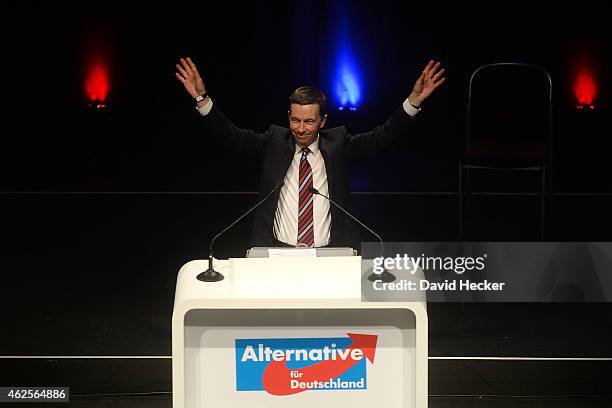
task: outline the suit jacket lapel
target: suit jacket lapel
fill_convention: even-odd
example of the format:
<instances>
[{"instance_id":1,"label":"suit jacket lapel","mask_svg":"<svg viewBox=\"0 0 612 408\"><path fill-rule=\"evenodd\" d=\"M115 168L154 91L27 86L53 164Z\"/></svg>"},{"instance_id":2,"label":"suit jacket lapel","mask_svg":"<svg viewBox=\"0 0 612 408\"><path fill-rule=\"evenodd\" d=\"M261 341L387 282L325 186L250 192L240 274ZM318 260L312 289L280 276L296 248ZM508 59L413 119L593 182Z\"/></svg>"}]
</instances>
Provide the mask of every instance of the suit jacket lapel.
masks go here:
<instances>
[{"instance_id":1,"label":"suit jacket lapel","mask_svg":"<svg viewBox=\"0 0 612 408\"><path fill-rule=\"evenodd\" d=\"M283 175L286 175L292 162L295 151L295 142L291 133L292 132L288 132L288 136L285 140L287 149L284 150L283 155Z\"/></svg>"},{"instance_id":2,"label":"suit jacket lapel","mask_svg":"<svg viewBox=\"0 0 612 408\"><path fill-rule=\"evenodd\" d=\"M330 199L332 195L334 179L331 175L334 173L331 170L331 165L328 159L328 152L327 148L328 146L328 142L323 132L319 132L319 149L321 152L322 157L325 164L327 179L329 195Z\"/></svg>"}]
</instances>

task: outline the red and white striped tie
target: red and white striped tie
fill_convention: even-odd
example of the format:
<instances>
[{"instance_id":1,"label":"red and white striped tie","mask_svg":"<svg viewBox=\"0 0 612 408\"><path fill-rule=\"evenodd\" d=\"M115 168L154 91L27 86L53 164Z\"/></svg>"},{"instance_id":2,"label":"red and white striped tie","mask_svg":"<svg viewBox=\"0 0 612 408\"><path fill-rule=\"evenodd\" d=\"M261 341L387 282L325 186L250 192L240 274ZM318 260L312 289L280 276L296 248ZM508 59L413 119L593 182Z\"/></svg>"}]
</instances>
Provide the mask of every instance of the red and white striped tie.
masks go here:
<instances>
[{"instance_id":1,"label":"red and white striped tie","mask_svg":"<svg viewBox=\"0 0 612 408\"><path fill-rule=\"evenodd\" d=\"M302 154L300 161L299 174L299 193L298 230L297 244L304 244L309 247L314 246L314 231L313 202L314 198L312 193L309 189L313 184L313 176L312 169L307 159L307 155L312 151L306 147L301 148Z\"/></svg>"}]
</instances>

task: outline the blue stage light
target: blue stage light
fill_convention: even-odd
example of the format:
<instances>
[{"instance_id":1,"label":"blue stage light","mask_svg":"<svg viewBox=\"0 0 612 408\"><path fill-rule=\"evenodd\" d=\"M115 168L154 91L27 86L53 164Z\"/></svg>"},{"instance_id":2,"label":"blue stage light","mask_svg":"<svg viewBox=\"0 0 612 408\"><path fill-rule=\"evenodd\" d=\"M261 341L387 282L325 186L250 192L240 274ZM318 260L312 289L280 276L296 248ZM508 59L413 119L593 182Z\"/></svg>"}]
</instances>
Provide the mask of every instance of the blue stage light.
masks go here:
<instances>
[{"instance_id":1,"label":"blue stage light","mask_svg":"<svg viewBox=\"0 0 612 408\"><path fill-rule=\"evenodd\" d=\"M337 66L335 78L335 91L339 106L339 110L348 109L352 111L356 110L361 98L360 81L357 66L355 59L351 54L348 44L340 44L337 62Z\"/></svg>"},{"instance_id":2,"label":"blue stage light","mask_svg":"<svg viewBox=\"0 0 612 408\"><path fill-rule=\"evenodd\" d=\"M321 57L323 64L321 73L327 77L326 84L327 88L330 92L330 101L339 111L356 111L363 100L362 69L361 65L364 56L360 47L360 40L354 29L358 24L354 21L356 17L351 9L352 3L348 0L337 0L326 3L327 27L327 35L329 46Z\"/></svg>"}]
</instances>

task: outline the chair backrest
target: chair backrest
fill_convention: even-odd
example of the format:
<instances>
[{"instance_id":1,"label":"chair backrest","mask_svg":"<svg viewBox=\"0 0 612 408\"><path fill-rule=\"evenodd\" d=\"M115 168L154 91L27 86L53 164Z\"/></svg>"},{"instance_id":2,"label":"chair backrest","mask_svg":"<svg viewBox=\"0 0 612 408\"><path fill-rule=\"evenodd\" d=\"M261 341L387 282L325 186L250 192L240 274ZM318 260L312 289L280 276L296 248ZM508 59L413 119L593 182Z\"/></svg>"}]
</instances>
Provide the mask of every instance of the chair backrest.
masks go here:
<instances>
[{"instance_id":1,"label":"chair backrest","mask_svg":"<svg viewBox=\"0 0 612 408\"><path fill-rule=\"evenodd\" d=\"M481 140L525 141L527 142L540 141L550 146L552 135L552 82L549 73L541 66L532 64L507 62L483 65L476 69L471 76L469 84L467 112L467 148L471 143Z\"/></svg>"}]
</instances>

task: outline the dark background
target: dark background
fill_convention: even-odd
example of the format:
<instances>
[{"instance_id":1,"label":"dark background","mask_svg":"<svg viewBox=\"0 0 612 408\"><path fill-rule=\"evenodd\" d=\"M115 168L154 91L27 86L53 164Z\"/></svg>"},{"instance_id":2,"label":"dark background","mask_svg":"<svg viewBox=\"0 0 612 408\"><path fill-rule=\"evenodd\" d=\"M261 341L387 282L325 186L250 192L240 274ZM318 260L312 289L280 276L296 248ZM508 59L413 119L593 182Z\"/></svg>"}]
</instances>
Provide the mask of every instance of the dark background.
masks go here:
<instances>
[{"instance_id":1,"label":"dark background","mask_svg":"<svg viewBox=\"0 0 612 408\"><path fill-rule=\"evenodd\" d=\"M354 134L382 123L410 92L415 79L429 59L441 60L447 70L447 82L427 103L417 129L386 154L357 167L352 183L354 191L456 191L456 158L465 144L464 121L468 81L472 70L485 63L506 61L538 63L549 71L553 80L555 139L554 192L611 192L609 124L604 120L610 104L608 30L603 3L589 2L589 7L520 1L484 3L361 1L234 2L194 3L182 7L166 4L126 8L106 3L96 8L34 7L5 15L13 22L5 30L5 124L11 128L3 139L3 164L0 185L4 191L255 191L257 173L227 152L218 152L216 142L199 131L190 98L173 75L179 56L190 56L195 60L216 103L237 125L264 131L271 123L286 125L286 100L293 89L305 83L321 87L331 100L328 127L345 123ZM362 99L358 112L337 112L333 84L338 43L345 32L361 76ZM84 83L89 61L98 54L109 64L111 84L106 115L88 111ZM587 67L593 73L599 93L595 112L577 112L572 90L578 68ZM343 17L349 21L346 30L338 28Z\"/></svg>"},{"instance_id":2,"label":"dark background","mask_svg":"<svg viewBox=\"0 0 612 408\"><path fill-rule=\"evenodd\" d=\"M318 85L331 97L329 126L344 124L354 133L367 130L383 121L407 96L427 60L439 59L447 70L447 81L424 106L414 132L385 153L355 165L352 182L354 213L389 241L452 241L457 239L457 160L465 143L465 109L470 72L485 63L507 61L541 64L553 78L555 142L552 197L547 236L550 241L611 241L612 170L609 113L610 85L609 24L603 3L509 2L435 2L351 1L241 2L227 1L131 6L103 3L88 7L52 5L5 10L2 30L3 62L3 127L0 152L2 308L5 335L0 338L0 355L170 355L171 316L176 274L186 261L206 258L209 239L256 201L257 165L220 149L217 141L200 130L192 102L173 75L178 57L189 56L197 63L215 103L238 125L264 131L271 123L286 125L287 98L293 89L304 84ZM430 356L508 356L611 357L612 311L608 304L430 304ZM533 241L538 239L538 179L484 176L475 189L505 194L481 194L474 200L468 239L487 241ZM331 83L341 16L349 22L348 36L361 73L363 99L357 112L337 111ZM111 87L106 111L91 109L84 92L85 71L91 55L103 55L110 65ZM586 64L594 74L598 90L595 111L578 111L572 89L577 69ZM217 257L242 256L248 246L249 218L220 240ZM87 378L87 364L68 368L75 378ZM18 368L5 375L3 383L20 376ZM169 367L162 368L162 384L169 385Z\"/></svg>"}]
</instances>

